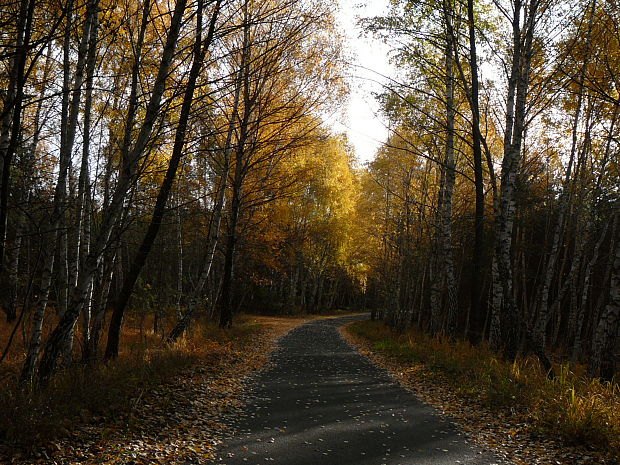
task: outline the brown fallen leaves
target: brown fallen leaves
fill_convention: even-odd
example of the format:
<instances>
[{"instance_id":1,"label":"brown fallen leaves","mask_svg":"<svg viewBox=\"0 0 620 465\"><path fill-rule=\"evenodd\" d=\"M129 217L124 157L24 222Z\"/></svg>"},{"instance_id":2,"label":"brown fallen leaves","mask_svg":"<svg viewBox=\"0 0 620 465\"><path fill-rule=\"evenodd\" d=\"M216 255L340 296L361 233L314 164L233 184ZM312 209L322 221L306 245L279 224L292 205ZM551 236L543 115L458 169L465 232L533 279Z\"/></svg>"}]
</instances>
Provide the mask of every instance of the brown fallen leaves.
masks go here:
<instances>
[{"instance_id":1,"label":"brown fallen leaves","mask_svg":"<svg viewBox=\"0 0 620 465\"><path fill-rule=\"evenodd\" d=\"M567 444L541 432L528 421L527 413L504 408L491 408L474 394L468 392L466 396L454 389L447 380L442 381L440 376L428 376L428 372L420 364L384 354L374 349L368 340L349 331L346 326L340 329L342 336L372 362L388 371L396 381L414 393L415 396L453 418L471 441L492 452L499 457L506 459L517 465L620 465L620 458L605 453Z\"/></svg>"},{"instance_id":2,"label":"brown fallen leaves","mask_svg":"<svg viewBox=\"0 0 620 465\"><path fill-rule=\"evenodd\" d=\"M202 350L204 354L197 363L151 389L137 391L131 400L131 410L115 415L113 420L102 417L84 418L82 424L64 430L61 437L29 452L11 450L7 447L0 451L0 463L30 464L34 463L55 464L123 464L130 465L153 464L205 464L214 457L214 449L226 434L225 419L235 415L243 406L244 383L250 374L264 366L279 337L308 319L289 318L251 317L259 328L243 336L224 343L214 342Z\"/></svg>"}]
</instances>

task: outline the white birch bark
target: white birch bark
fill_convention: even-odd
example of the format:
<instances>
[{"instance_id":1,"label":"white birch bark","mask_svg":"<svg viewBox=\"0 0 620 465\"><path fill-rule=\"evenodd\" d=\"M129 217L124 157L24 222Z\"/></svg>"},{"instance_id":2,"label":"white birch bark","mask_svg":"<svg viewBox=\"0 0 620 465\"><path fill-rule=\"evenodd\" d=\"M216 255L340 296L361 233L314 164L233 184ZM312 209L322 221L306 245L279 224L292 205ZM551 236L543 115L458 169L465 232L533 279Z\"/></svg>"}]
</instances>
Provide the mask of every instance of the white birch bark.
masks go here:
<instances>
[{"instance_id":1,"label":"white birch bark","mask_svg":"<svg viewBox=\"0 0 620 465\"><path fill-rule=\"evenodd\" d=\"M455 111L453 59L453 37L449 33L446 48L445 66L446 106L446 135L445 158L445 180L443 196L441 227L441 241L443 264L443 273L445 277L446 295L446 317L447 325L446 332L451 337L456 337L457 313L457 296L452 243L452 200L454 191L456 174L455 169L455 143L454 139ZM445 11L446 22L451 22L451 11Z\"/></svg>"},{"instance_id":2,"label":"white birch bark","mask_svg":"<svg viewBox=\"0 0 620 465\"><path fill-rule=\"evenodd\" d=\"M578 132L584 94L584 83L591 45L591 34L596 6L596 0L592 0L587 29L584 58L578 77L578 92L575 113L572 125L572 139L570 155L565 173L563 186L559 201L558 214L554 226L551 244L538 304L537 318L532 331L532 341L535 346L535 350L543 352L546 350L546 331L549 319L549 294L552 281L555 274L561 239L565 224L564 220L570 200L570 189L572 170L577 150Z\"/></svg>"},{"instance_id":3,"label":"white birch bark","mask_svg":"<svg viewBox=\"0 0 620 465\"><path fill-rule=\"evenodd\" d=\"M182 223L180 203L178 192L177 195L176 222L176 234L177 256L177 271L175 305L175 310L178 318L182 317L181 303L183 294L183 246Z\"/></svg>"},{"instance_id":4,"label":"white birch bark","mask_svg":"<svg viewBox=\"0 0 620 465\"><path fill-rule=\"evenodd\" d=\"M82 264L70 305L65 313L48 339L39 369L39 376L42 381L46 381L55 373L62 346L71 335L75 324L86 302L88 291L99 266L99 261L109 242L111 233L122 211L126 196L136 180L137 168L144 155L147 144L150 139L155 122L159 115L160 103L165 90L169 71L176 48L187 0L180 0L175 5L174 10L150 100L145 111L145 115L134 143L131 146L131 136L133 125L133 115L128 116L128 123L122 157L124 164L108 208L103 213L101 223L88 255Z\"/></svg>"},{"instance_id":5,"label":"white birch bark","mask_svg":"<svg viewBox=\"0 0 620 465\"><path fill-rule=\"evenodd\" d=\"M492 267L491 271L492 275L492 280L490 300L490 310L489 341L490 346L495 350L500 350L502 341L501 338L501 318L503 298L503 288L499 274L499 270L496 257L494 256L492 260Z\"/></svg>"}]
</instances>

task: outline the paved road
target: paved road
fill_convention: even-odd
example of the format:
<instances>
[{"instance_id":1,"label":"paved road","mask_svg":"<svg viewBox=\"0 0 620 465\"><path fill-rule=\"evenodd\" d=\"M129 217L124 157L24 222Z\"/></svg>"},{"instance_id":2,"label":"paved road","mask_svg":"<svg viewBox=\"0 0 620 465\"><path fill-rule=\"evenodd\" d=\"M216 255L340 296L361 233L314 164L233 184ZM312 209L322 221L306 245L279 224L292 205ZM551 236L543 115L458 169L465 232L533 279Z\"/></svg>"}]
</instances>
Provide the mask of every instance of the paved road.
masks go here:
<instances>
[{"instance_id":1,"label":"paved road","mask_svg":"<svg viewBox=\"0 0 620 465\"><path fill-rule=\"evenodd\" d=\"M313 465L444 465L453 464L486 465L499 463L495 458L466 443L449 421L433 408L420 402L410 393L392 381L385 372L371 364L340 337L337 327L361 317L347 317L335 319L314 321L300 326L281 339L279 348L273 356L273 365L256 378L256 388L245 417L238 419L239 432L225 444L220 453L219 463L230 465L252 464Z\"/></svg>"}]
</instances>

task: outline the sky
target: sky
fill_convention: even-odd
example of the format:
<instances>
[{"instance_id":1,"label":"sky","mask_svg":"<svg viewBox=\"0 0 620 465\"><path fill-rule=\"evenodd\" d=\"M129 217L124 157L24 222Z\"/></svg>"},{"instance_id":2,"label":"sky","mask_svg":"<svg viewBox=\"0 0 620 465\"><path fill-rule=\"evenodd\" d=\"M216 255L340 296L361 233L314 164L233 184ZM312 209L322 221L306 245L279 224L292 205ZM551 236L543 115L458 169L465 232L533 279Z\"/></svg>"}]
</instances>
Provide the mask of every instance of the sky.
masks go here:
<instances>
[{"instance_id":1,"label":"sky","mask_svg":"<svg viewBox=\"0 0 620 465\"><path fill-rule=\"evenodd\" d=\"M357 0L340 0L340 10L338 16L339 21L346 40L345 45L352 59L351 65L347 74L350 88L350 96L343 115L338 118L334 117L331 123L335 131L346 133L356 152L358 159L363 163L371 160L380 144L387 138L386 122L381 119L379 113L379 107L371 92L381 92L381 84L372 81L386 82L378 73L385 75L393 75L393 69L388 60L388 47L378 40L366 37L360 37L361 30L356 23L359 18L381 15L387 11L389 0L368 0L364 2Z\"/></svg>"}]
</instances>

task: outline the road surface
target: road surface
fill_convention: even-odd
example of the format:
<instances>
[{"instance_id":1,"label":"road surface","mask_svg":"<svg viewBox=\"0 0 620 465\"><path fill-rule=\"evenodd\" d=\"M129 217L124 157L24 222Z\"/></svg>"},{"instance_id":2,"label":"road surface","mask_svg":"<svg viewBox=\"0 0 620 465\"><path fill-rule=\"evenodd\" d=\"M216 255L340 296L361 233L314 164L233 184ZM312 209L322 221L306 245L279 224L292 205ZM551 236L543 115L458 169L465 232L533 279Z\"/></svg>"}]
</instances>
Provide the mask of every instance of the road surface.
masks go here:
<instances>
[{"instance_id":1,"label":"road surface","mask_svg":"<svg viewBox=\"0 0 620 465\"><path fill-rule=\"evenodd\" d=\"M254 390L245 415L236 421L237 433L221 447L217 463L231 465L251 464L310 465L444 465L453 464L486 465L501 463L498 459L467 442L448 419L432 407L421 402L391 379L385 371L373 365L350 346L340 335L337 328L359 317L344 317L335 319L317 320L300 326L282 338L269 368L256 376Z\"/></svg>"}]
</instances>

